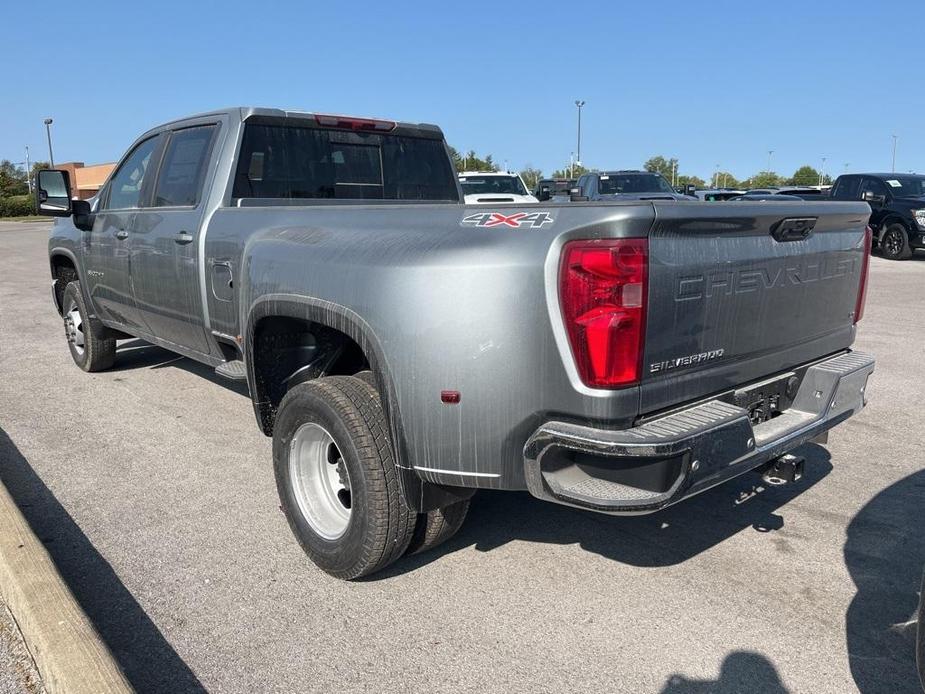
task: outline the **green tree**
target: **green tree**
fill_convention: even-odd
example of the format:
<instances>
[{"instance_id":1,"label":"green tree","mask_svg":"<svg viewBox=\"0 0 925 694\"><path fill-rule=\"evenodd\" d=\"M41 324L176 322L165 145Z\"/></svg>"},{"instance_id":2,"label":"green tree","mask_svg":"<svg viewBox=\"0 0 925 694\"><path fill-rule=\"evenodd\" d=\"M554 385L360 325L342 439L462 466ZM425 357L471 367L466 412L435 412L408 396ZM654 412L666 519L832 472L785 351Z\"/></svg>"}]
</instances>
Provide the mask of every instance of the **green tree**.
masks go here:
<instances>
[{"instance_id":1,"label":"green tree","mask_svg":"<svg viewBox=\"0 0 925 694\"><path fill-rule=\"evenodd\" d=\"M712 184L718 188L729 188L733 189L741 187L741 183L729 172L720 171L714 174Z\"/></svg>"},{"instance_id":2,"label":"green tree","mask_svg":"<svg viewBox=\"0 0 925 694\"><path fill-rule=\"evenodd\" d=\"M582 175L591 171L587 168L579 164L565 165L562 169L554 171L551 178L577 178Z\"/></svg>"},{"instance_id":3,"label":"green tree","mask_svg":"<svg viewBox=\"0 0 925 694\"><path fill-rule=\"evenodd\" d=\"M697 176L679 174L677 177L677 186L682 187L688 185L693 185L700 190L708 187L705 180Z\"/></svg>"},{"instance_id":4,"label":"green tree","mask_svg":"<svg viewBox=\"0 0 925 694\"><path fill-rule=\"evenodd\" d=\"M451 146L449 148L452 159L457 172L470 171L483 171L490 172L497 171L498 167L494 162L491 154L486 155L484 158L478 156L474 150L465 153L461 153Z\"/></svg>"},{"instance_id":5,"label":"green tree","mask_svg":"<svg viewBox=\"0 0 925 694\"><path fill-rule=\"evenodd\" d=\"M779 186L784 184L784 179L775 172L766 171L762 171L747 180L747 187L752 188L763 188L775 186Z\"/></svg>"},{"instance_id":6,"label":"green tree","mask_svg":"<svg viewBox=\"0 0 925 694\"><path fill-rule=\"evenodd\" d=\"M674 180L678 165L678 158L667 159L661 155L657 155L647 160L643 166L646 171L659 173L670 182Z\"/></svg>"},{"instance_id":7,"label":"green tree","mask_svg":"<svg viewBox=\"0 0 925 694\"><path fill-rule=\"evenodd\" d=\"M542 170L535 168L528 164L520 173L520 175L526 186L531 190L535 189L537 184L543 177Z\"/></svg>"},{"instance_id":8,"label":"green tree","mask_svg":"<svg viewBox=\"0 0 925 694\"><path fill-rule=\"evenodd\" d=\"M796 170L793 175L788 181L788 185L807 186L814 186L819 184L820 180L820 174L813 166L805 165Z\"/></svg>"},{"instance_id":9,"label":"green tree","mask_svg":"<svg viewBox=\"0 0 925 694\"><path fill-rule=\"evenodd\" d=\"M0 196L7 197L26 194L29 192L26 174L19 166L8 160L2 160L0 163Z\"/></svg>"}]
</instances>

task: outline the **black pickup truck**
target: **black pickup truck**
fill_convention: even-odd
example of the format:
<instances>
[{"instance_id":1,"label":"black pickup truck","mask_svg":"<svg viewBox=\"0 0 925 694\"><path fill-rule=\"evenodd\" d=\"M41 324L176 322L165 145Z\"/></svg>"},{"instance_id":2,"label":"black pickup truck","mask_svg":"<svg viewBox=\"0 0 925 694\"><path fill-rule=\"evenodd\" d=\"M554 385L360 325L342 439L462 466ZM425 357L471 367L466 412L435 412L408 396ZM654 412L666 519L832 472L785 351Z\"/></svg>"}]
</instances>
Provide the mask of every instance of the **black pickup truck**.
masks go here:
<instances>
[{"instance_id":1,"label":"black pickup truck","mask_svg":"<svg viewBox=\"0 0 925 694\"><path fill-rule=\"evenodd\" d=\"M890 259L903 260L912 257L915 248L925 248L925 175L886 173L842 175L836 180L830 198L837 200L863 200L870 204L872 213L870 218L874 247L879 249L883 256Z\"/></svg>"}]
</instances>

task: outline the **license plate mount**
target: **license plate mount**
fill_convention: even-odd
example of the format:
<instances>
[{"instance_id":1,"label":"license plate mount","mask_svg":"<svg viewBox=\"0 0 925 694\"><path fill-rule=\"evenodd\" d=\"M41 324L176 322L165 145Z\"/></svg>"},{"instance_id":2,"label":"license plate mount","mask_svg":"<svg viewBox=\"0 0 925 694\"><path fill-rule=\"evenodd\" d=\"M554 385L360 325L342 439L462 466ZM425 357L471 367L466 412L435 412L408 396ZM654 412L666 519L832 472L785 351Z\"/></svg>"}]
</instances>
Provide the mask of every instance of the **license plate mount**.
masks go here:
<instances>
[{"instance_id":1,"label":"license plate mount","mask_svg":"<svg viewBox=\"0 0 925 694\"><path fill-rule=\"evenodd\" d=\"M774 418L791 406L799 385L799 380L794 372L787 373L747 387L734 390L730 402L748 411L751 422L756 425Z\"/></svg>"}]
</instances>

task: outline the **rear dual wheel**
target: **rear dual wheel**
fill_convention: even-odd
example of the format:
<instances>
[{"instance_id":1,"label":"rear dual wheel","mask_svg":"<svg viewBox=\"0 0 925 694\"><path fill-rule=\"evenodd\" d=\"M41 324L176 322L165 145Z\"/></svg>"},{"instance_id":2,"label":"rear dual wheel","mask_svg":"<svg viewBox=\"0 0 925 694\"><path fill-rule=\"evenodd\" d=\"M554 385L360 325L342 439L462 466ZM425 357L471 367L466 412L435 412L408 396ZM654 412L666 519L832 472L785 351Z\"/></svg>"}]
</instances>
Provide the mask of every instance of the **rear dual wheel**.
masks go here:
<instances>
[{"instance_id":1,"label":"rear dual wheel","mask_svg":"<svg viewBox=\"0 0 925 694\"><path fill-rule=\"evenodd\" d=\"M406 553L410 555L423 553L435 548L450 539L458 532L465 520L468 512L470 500L467 499L417 515L416 526ZM361 379L375 389L377 385L372 371L366 370L355 374L357 378Z\"/></svg>"},{"instance_id":2,"label":"rear dual wheel","mask_svg":"<svg viewBox=\"0 0 925 694\"><path fill-rule=\"evenodd\" d=\"M273 445L274 470L282 509L292 530L306 553L319 568L338 578L349 580L366 576L385 568L405 553L423 552L445 541L459 530L468 508L468 500L425 514L418 514L407 505L401 491L386 420L377 391L366 378L358 375L325 377L294 386L283 398L274 424Z\"/></svg>"},{"instance_id":3,"label":"rear dual wheel","mask_svg":"<svg viewBox=\"0 0 925 694\"><path fill-rule=\"evenodd\" d=\"M413 535L416 515L403 500L389 440L385 418L375 390L362 380L349 376L332 376L294 386L282 399L274 426L273 445L274 469L282 508L293 532L303 548L316 565L333 576L347 580L359 578L385 568L404 553Z\"/></svg>"}]
</instances>

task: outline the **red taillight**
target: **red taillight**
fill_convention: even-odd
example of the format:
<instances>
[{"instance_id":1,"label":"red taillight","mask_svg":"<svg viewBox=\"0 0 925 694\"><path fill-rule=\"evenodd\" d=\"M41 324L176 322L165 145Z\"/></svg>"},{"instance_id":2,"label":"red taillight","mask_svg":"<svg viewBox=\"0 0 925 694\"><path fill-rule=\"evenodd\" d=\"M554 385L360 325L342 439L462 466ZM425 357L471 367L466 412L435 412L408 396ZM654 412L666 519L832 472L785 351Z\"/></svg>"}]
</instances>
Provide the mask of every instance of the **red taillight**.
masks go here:
<instances>
[{"instance_id":1,"label":"red taillight","mask_svg":"<svg viewBox=\"0 0 925 694\"><path fill-rule=\"evenodd\" d=\"M376 120L333 115L315 114L314 118L317 123L322 126L353 130L391 131L398 125L392 121Z\"/></svg>"},{"instance_id":2,"label":"red taillight","mask_svg":"<svg viewBox=\"0 0 925 694\"><path fill-rule=\"evenodd\" d=\"M859 322L863 316L866 300L867 288L869 273L869 268L872 244L872 229L868 225L865 230L864 250L863 254L857 300L856 305L854 323Z\"/></svg>"},{"instance_id":3,"label":"red taillight","mask_svg":"<svg viewBox=\"0 0 925 694\"><path fill-rule=\"evenodd\" d=\"M586 240L568 242L563 248L559 279L561 307L575 363L583 382L590 387L613 388L629 385L640 381L647 298L647 239L634 238L628 239Z\"/></svg>"}]
</instances>

